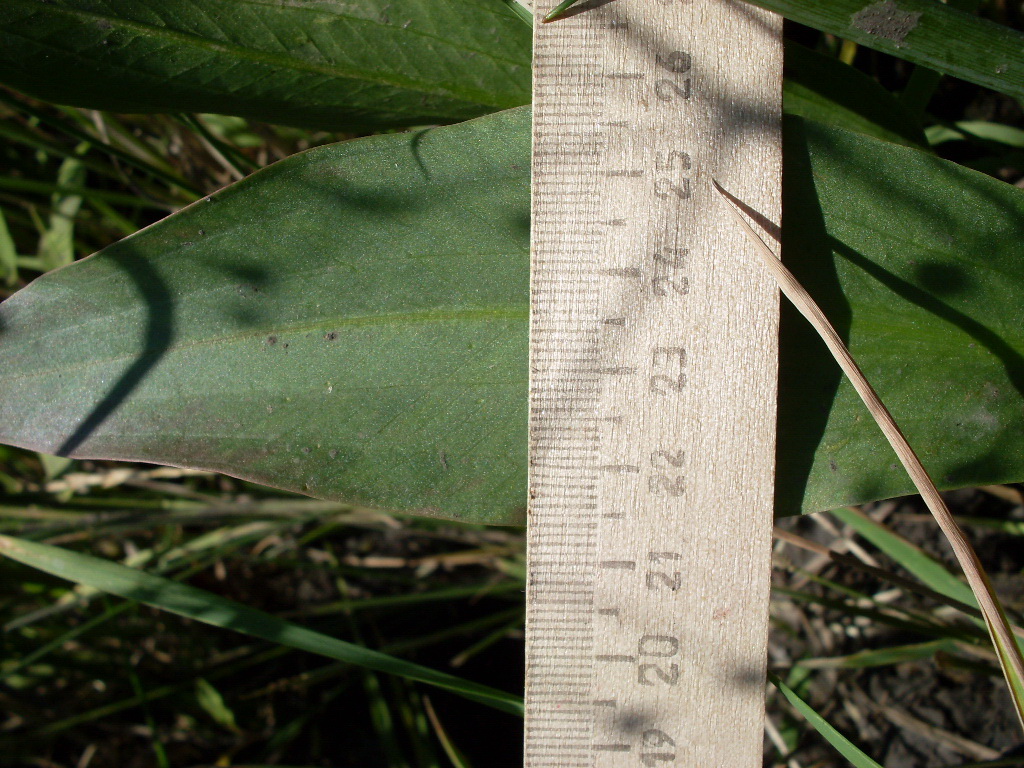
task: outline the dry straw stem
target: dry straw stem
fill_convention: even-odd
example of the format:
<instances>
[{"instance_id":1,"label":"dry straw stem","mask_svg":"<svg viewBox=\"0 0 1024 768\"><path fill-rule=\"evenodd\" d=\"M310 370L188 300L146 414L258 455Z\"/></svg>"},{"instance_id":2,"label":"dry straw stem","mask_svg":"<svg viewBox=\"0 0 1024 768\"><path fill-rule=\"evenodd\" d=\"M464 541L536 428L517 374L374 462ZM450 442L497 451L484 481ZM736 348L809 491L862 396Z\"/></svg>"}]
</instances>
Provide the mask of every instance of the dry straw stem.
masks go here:
<instances>
[{"instance_id":1,"label":"dry straw stem","mask_svg":"<svg viewBox=\"0 0 1024 768\"><path fill-rule=\"evenodd\" d=\"M1020 723L1024 729L1024 660L1010 628L1004 611L972 546L950 512L927 472L888 410L865 377L838 334L812 298L743 216L734 198L716 180L710 179L723 202L751 241L761 262L771 273L783 293L821 336L831 353L851 382L901 461L950 544L980 607L1006 680Z\"/></svg>"}]
</instances>

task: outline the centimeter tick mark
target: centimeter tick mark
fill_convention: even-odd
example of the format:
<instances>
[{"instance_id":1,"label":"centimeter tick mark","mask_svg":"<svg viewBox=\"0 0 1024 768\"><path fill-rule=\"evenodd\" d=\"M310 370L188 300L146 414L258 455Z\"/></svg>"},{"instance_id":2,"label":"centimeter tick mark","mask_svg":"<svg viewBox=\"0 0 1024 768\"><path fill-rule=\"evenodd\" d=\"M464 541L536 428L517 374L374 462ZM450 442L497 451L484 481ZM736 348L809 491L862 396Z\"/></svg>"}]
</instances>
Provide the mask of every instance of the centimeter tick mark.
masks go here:
<instances>
[{"instance_id":1,"label":"centimeter tick mark","mask_svg":"<svg viewBox=\"0 0 1024 768\"><path fill-rule=\"evenodd\" d=\"M599 564L600 567L606 569L629 570L635 570L636 562L631 560L625 561L604 561Z\"/></svg>"}]
</instances>

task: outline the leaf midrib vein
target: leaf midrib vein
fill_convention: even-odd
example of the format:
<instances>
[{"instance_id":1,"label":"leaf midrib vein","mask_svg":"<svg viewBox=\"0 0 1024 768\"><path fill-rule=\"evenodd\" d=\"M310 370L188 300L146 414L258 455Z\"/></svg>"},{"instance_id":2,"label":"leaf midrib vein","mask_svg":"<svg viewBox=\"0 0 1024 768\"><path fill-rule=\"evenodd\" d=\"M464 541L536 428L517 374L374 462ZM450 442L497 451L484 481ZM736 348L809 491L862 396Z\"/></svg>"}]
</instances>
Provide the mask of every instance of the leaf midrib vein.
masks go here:
<instances>
[{"instance_id":1,"label":"leaf midrib vein","mask_svg":"<svg viewBox=\"0 0 1024 768\"><path fill-rule=\"evenodd\" d=\"M488 307L460 310L434 310L388 313L317 319L315 323L311 322L278 327L264 327L257 331L245 331L209 338L171 344L165 352L179 352L217 344L230 344L268 336L330 330L337 328L425 323L439 323L465 321L526 320L529 313L527 306L517 307ZM138 351L132 353L104 356L67 365L13 375L0 376L0 381L15 382L83 369L98 365L137 359L143 356L144 352Z\"/></svg>"},{"instance_id":2,"label":"leaf midrib vein","mask_svg":"<svg viewBox=\"0 0 1024 768\"><path fill-rule=\"evenodd\" d=\"M505 102L491 98L492 92L482 88L466 89L475 94L472 99L458 94L450 88L431 87L427 82L410 77L384 77L378 72L342 67L336 64L326 65L267 51L257 51L233 44L201 37L196 35L111 16L59 6L48 6L42 10L59 13L85 20L104 21L139 34L170 41L262 64L331 77L365 82L417 91L421 93L448 98L469 103L476 103L499 107L503 107ZM42 43L39 39L25 37L38 45ZM502 59L489 55L493 60L505 63ZM372 20L352 19L372 23Z\"/></svg>"}]
</instances>

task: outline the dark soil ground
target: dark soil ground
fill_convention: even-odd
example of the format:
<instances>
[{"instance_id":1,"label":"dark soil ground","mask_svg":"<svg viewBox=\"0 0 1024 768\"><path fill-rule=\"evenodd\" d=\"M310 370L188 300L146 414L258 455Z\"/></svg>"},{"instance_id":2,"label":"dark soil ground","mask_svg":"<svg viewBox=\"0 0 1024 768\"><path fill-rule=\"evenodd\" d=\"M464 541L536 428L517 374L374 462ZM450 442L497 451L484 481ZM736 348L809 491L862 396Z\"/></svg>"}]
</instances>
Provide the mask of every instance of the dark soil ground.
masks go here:
<instances>
[{"instance_id":1,"label":"dark soil ground","mask_svg":"<svg viewBox=\"0 0 1024 768\"><path fill-rule=\"evenodd\" d=\"M1018 761L997 763L1001 765L1024 765L1024 741L1005 684L992 663L939 653L928 659L865 669L816 669L807 694L811 704L833 724L885 768L942 768L1020 756ZM796 637L776 629L771 638L774 658L797 658L822 655L839 656L869 649L924 642L927 638L884 625L860 621L842 611L797 603L775 596L774 613L799 622L810 631ZM1024 548L1019 537L968 526L967 531L1006 605L1020 610ZM910 497L867 506L866 511L958 573L951 551L919 497ZM1024 507L975 489L946 495L955 514L994 519L1023 519ZM816 735L804 740L792 756L800 766L848 766ZM877 594L886 588L870 576L829 563L818 574L868 594ZM812 518L783 520L782 527L835 546L844 539L825 534ZM935 611L935 604L925 599L901 595L891 604ZM899 567L878 552L871 552L882 567L900 572ZM791 584L792 574L776 569L776 585ZM766 765L796 765L779 761L773 748L767 752ZM777 698L770 712L786 711ZM803 553L803 563L813 563L814 556Z\"/></svg>"}]
</instances>

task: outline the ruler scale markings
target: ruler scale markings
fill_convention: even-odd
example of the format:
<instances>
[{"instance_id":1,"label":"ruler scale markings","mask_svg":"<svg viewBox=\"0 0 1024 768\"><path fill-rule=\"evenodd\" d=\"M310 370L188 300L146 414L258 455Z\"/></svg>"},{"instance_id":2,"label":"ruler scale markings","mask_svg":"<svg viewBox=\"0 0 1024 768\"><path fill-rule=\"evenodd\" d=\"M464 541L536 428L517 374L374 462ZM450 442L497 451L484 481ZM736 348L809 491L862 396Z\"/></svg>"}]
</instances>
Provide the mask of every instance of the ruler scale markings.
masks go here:
<instances>
[{"instance_id":1,"label":"ruler scale markings","mask_svg":"<svg viewBox=\"0 0 1024 768\"><path fill-rule=\"evenodd\" d=\"M590 7L553 24L535 24L533 186L531 229L530 427L525 764L528 768L613 768L649 765L755 767L761 760L774 439L777 294L752 264L731 254L748 246L710 194L710 174L771 221L779 221L781 52L778 17L728 0L619 0ZM631 713L643 712L642 726L624 726ZM535 9L542 17L555 3L545 0Z\"/></svg>"}]
</instances>

